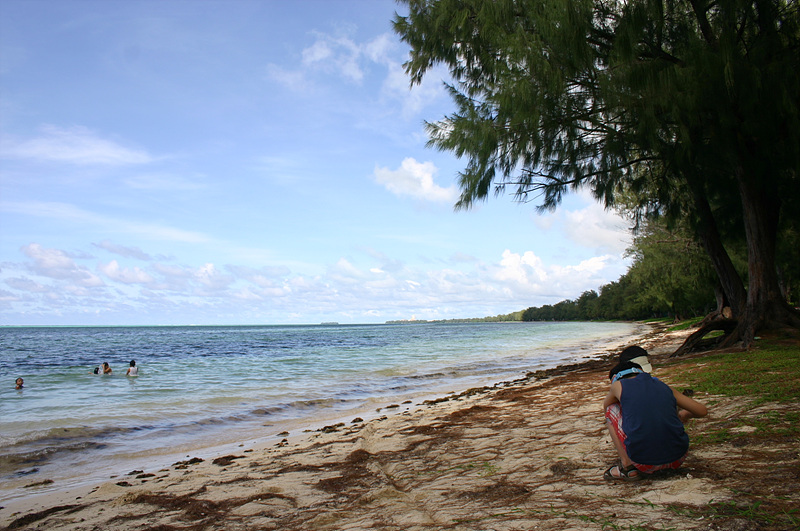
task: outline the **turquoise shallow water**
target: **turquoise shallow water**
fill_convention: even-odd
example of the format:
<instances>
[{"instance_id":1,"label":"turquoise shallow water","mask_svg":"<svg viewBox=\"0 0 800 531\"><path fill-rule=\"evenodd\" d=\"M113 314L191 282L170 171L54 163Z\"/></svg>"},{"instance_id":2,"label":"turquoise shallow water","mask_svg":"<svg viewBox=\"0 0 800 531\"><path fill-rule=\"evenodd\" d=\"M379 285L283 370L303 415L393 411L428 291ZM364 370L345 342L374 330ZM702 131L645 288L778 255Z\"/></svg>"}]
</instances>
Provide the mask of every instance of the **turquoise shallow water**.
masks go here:
<instances>
[{"instance_id":1,"label":"turquoise shallow water","mask_svg":"<svg viewBox=\"0 0 800 531\"><path fill-rule=\"evenodd\" d=\"M281 425L308 425L426 395L433 396L522 377L527 372L578 360L626 340L641 330L639 325L620 323L474 323L442 324L306 326L46 328L0 328L0 374L6 379L0 386L0 480L10 487L54 474L67 481L68 470L82 467L99 471L98 462L113 463L126 459L156 462L155 456L188 452L248 439L276 437ZM100 377L89 372L106 360L115 372ZM125 370L133 358L141 369L137 378L125 377ZM25 389L14 391L14 378L24 377Z\"/></svg>"}]
</instances>

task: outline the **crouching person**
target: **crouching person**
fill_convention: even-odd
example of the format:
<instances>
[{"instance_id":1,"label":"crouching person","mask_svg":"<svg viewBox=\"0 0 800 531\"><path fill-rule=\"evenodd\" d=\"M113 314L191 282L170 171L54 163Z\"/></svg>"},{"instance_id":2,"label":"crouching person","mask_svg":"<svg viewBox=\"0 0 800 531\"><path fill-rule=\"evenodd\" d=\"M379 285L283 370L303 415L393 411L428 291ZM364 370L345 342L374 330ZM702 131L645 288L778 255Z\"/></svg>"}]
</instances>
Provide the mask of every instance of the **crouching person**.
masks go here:
<instances>
[{"instance_id":1,"label":"crouching person","mask_svg":"<svg viewBox=\"0 0 800 531\"><path fill-rule=\"evenodd\" d=\"M689 445L689 439L682 424L691 418L706 416L707 410L704 405L678 392L643 370L642 366L621 356L622 360L610 372L611 387L604 401L605 416L612 440L622 464L610 467L604 474L604 479L611 480L635 481L641 479L642 474L649 474L662 469L677 469L685 460ZM650 369L649 362L645 366Z\"/></svg>"}]
</instances>

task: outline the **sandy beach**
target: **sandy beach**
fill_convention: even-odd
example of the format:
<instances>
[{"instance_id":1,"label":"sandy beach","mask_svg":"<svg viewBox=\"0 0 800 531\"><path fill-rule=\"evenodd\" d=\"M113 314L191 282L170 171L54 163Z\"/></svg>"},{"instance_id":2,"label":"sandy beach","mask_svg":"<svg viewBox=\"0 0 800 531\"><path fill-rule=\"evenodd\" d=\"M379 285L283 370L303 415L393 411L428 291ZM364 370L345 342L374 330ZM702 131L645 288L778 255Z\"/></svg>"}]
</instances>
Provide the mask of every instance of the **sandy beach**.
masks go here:
<instances>
[{"instance_id":1,"label":"sandy beach","mask_svg":"<svg viewBox=\"0 0 800 531\"><path fill-rule=\"evenodd\" d=\"M602 479L603 470L616 461L600 407L607 388L608 359L528 374L526 378L418 404L394 404L367 422L357 419L318 430L292 432L278 445L247 447L209 460L191 457L157 470L124 470L101 485L34 496L37 484L30 484L31 498L0 504L0 525L3 529L134 530L240 530L263 529L298 530L423 530L711 529L718 530L785 529L762 522L756 525L734 509L756 499L772 500L763 507L778 512L800 506L800 458L796 438L765 442L744 437L738 444L706 442L693 446L682 469L635 483L609 483ZM730 421L731 416L757 416L771 407L746 408L742 401L699 393L694 397L710 406L709 416L689 426L689 436ZM650 353L656 376L680 389L681 383L670 378L676 362L667 358L688 332L667 333L657 327L640 342ZM731 513L708 518L708 506L729 507ZM800 402L781 406L800 411Z\"/></svg>"}]
</instances>

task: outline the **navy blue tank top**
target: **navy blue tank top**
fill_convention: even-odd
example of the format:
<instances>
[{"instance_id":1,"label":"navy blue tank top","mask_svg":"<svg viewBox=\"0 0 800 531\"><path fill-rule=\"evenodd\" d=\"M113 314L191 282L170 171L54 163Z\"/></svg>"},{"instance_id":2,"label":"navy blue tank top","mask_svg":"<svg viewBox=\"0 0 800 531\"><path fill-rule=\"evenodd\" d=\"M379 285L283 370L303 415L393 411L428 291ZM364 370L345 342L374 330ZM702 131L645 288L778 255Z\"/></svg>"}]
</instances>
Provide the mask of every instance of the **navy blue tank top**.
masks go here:
<instances>
[{"instance_id":1,"label":"navy blue tank top","mask_svg":"<svg viewBox=\"0 0 800 531\"><path fill-rule=\"evenodd\" d=\"M689 439L679 418L676 410L677 404L671 389L664 383L646 373L641 373L632 378L621 378L622 390L620 400L623 429L627 437L625 443L629 457L635 462L644 465L659 465L671 463L677 460L687 452L689 445Z\"/></svg>"}]
</instances>

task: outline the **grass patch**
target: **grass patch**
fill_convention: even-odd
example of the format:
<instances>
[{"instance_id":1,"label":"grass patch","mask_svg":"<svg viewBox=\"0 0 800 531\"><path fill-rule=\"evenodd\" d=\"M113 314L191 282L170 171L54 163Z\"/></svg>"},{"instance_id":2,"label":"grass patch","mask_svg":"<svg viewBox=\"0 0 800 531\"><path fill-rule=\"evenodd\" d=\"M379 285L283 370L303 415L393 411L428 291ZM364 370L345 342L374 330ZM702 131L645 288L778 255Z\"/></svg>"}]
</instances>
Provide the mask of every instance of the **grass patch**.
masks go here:
<instances>
[{"instance_id":1,"label":"grass patch","mask_svg":"<svg viewBox=\"0 0 800 531\"><path fill-rule=\"evenodd\" d=\"M765 433L780 436L790 436L800 434L799 422L800 420L800 413L793 411L770 411L757 418L748 423L755 427L759 433Z\"/></svg>"},{"instance_id":2,"label":"grass patch","mask_svg":"<svg viewBox=\"0 0 800 531\"><path fill-rule=\"evenodd\" d=\"M754 399L750 406L756 406L763 403L796 401L800 396L800 347L793 345L783 345L775 341L764 341L751 351L713 354L698 360L696 365L675 368L675 377L696 389L711 394L727 396L746 396Z\"/></svg>"},{"instance_id":3,"label":"grass patch","mask_svg":"<svg viewBox=\"0 0 800 531\"><path fill-rule=\"evenodd\" d=\"M745 496L746 500L736 501L713 501L703 506L670 503L659 505L645 498L640 502L619 498L615 501L653 509L665 509L677 515L699 520L729 521L733 519L740 520L744 519L756 524L758 529L800 529L800 509L792 506L792 500L782 496L755 496L734 492ZM718 529L727 529L729 527L723 526ZM708 529L717 529L716 525Z\"/></svg>"},{"instance_id":4,"label":"grass patch","mask_svg":"<svg viewBox=\"0 0 800 531\"><path fill-rule=\"evenodd\" d=\"M667 508L677 514L694 518L717 519L745 519L767 528L794 529L800 528L800 510L788 507L784 504L777 507L762 499L744 503L731 501L713 502L702 508L672 505Z\"/></svg>"},{"instance_id":5,"label":"grass patch","mask_svg":"<svg viewBox=\"0 0 800 531\"><path fill-rule=\"evenodd\" d=\"M683 321L667 329L667 331L679 331L686 330L692 327L698 323L703 320L704 317L694 317L694 318Z\"/></svg>"},{"instance_id":6,"label":"grass patch","mask_svg":"<svg viewBox=\"0 0 800 531\"><path fill-rule=\"evenodd\" d=\"M674 322L674 319L667 317L661 317L657 318L647 319L642 321L640 321L647 324L662 323L667 323Z\"/></svg>"},{"instance_id":7,"label":"grass patch","mask_svg":"<svg viewBox=\"0 0 800 531\"><path fill-rule=\"evenodd\" d=\"M735 415L724 421L693 426L689 428L693 444L716 444L736 441L741 442L752 438L764 440L771 438L795 437L800 436L800 414L790 405L800 401L800 347L796 340L788 341L776 337L759 341L757 346L749 351L717 353L694 359L692 363L681 363L674 366L670 379L705 394L729 397L743 397L740 410L744 412L769 403L768 410L760 412L756 415Z\"/></svg>"},{"instance_id":8,"label":"grass patch","mask_svg":"<svg viewBox=\"0 0 800 531\"><path fill-rule=\"evenodd\" d=\"M674 527L658 527L655 523L629 524L618 524L614 522L616 515L600 517L583 514L571 509L558 509L551 507L549 511L545 510L514 508L514 510L473 518L454 519L455 524L468 524L493 520L535 516L540 518L554 517L563 518L567 520L576 520L584 524L588 523L593 524L603 531L679 531ZM585 524L579 528L586 528Z\"/></svg>"},{"instance_id":9,"label":"grass patch","mask_svg":"<svg viewBox=\"0 0 800 531\"><path fill-rule=\"evenodd\" d=\"M725 423L721 423L716 426L709 426L701 429L693 427L690 433L693 444L699 445L706 444L715 444L733 441L737 439L755 438L765 440L778 440L782 438L800 436L800 427L798 423L800 416L797 412L788 411L770 411L755 417L748 417Z\"/></svg>"}]
</instances>

